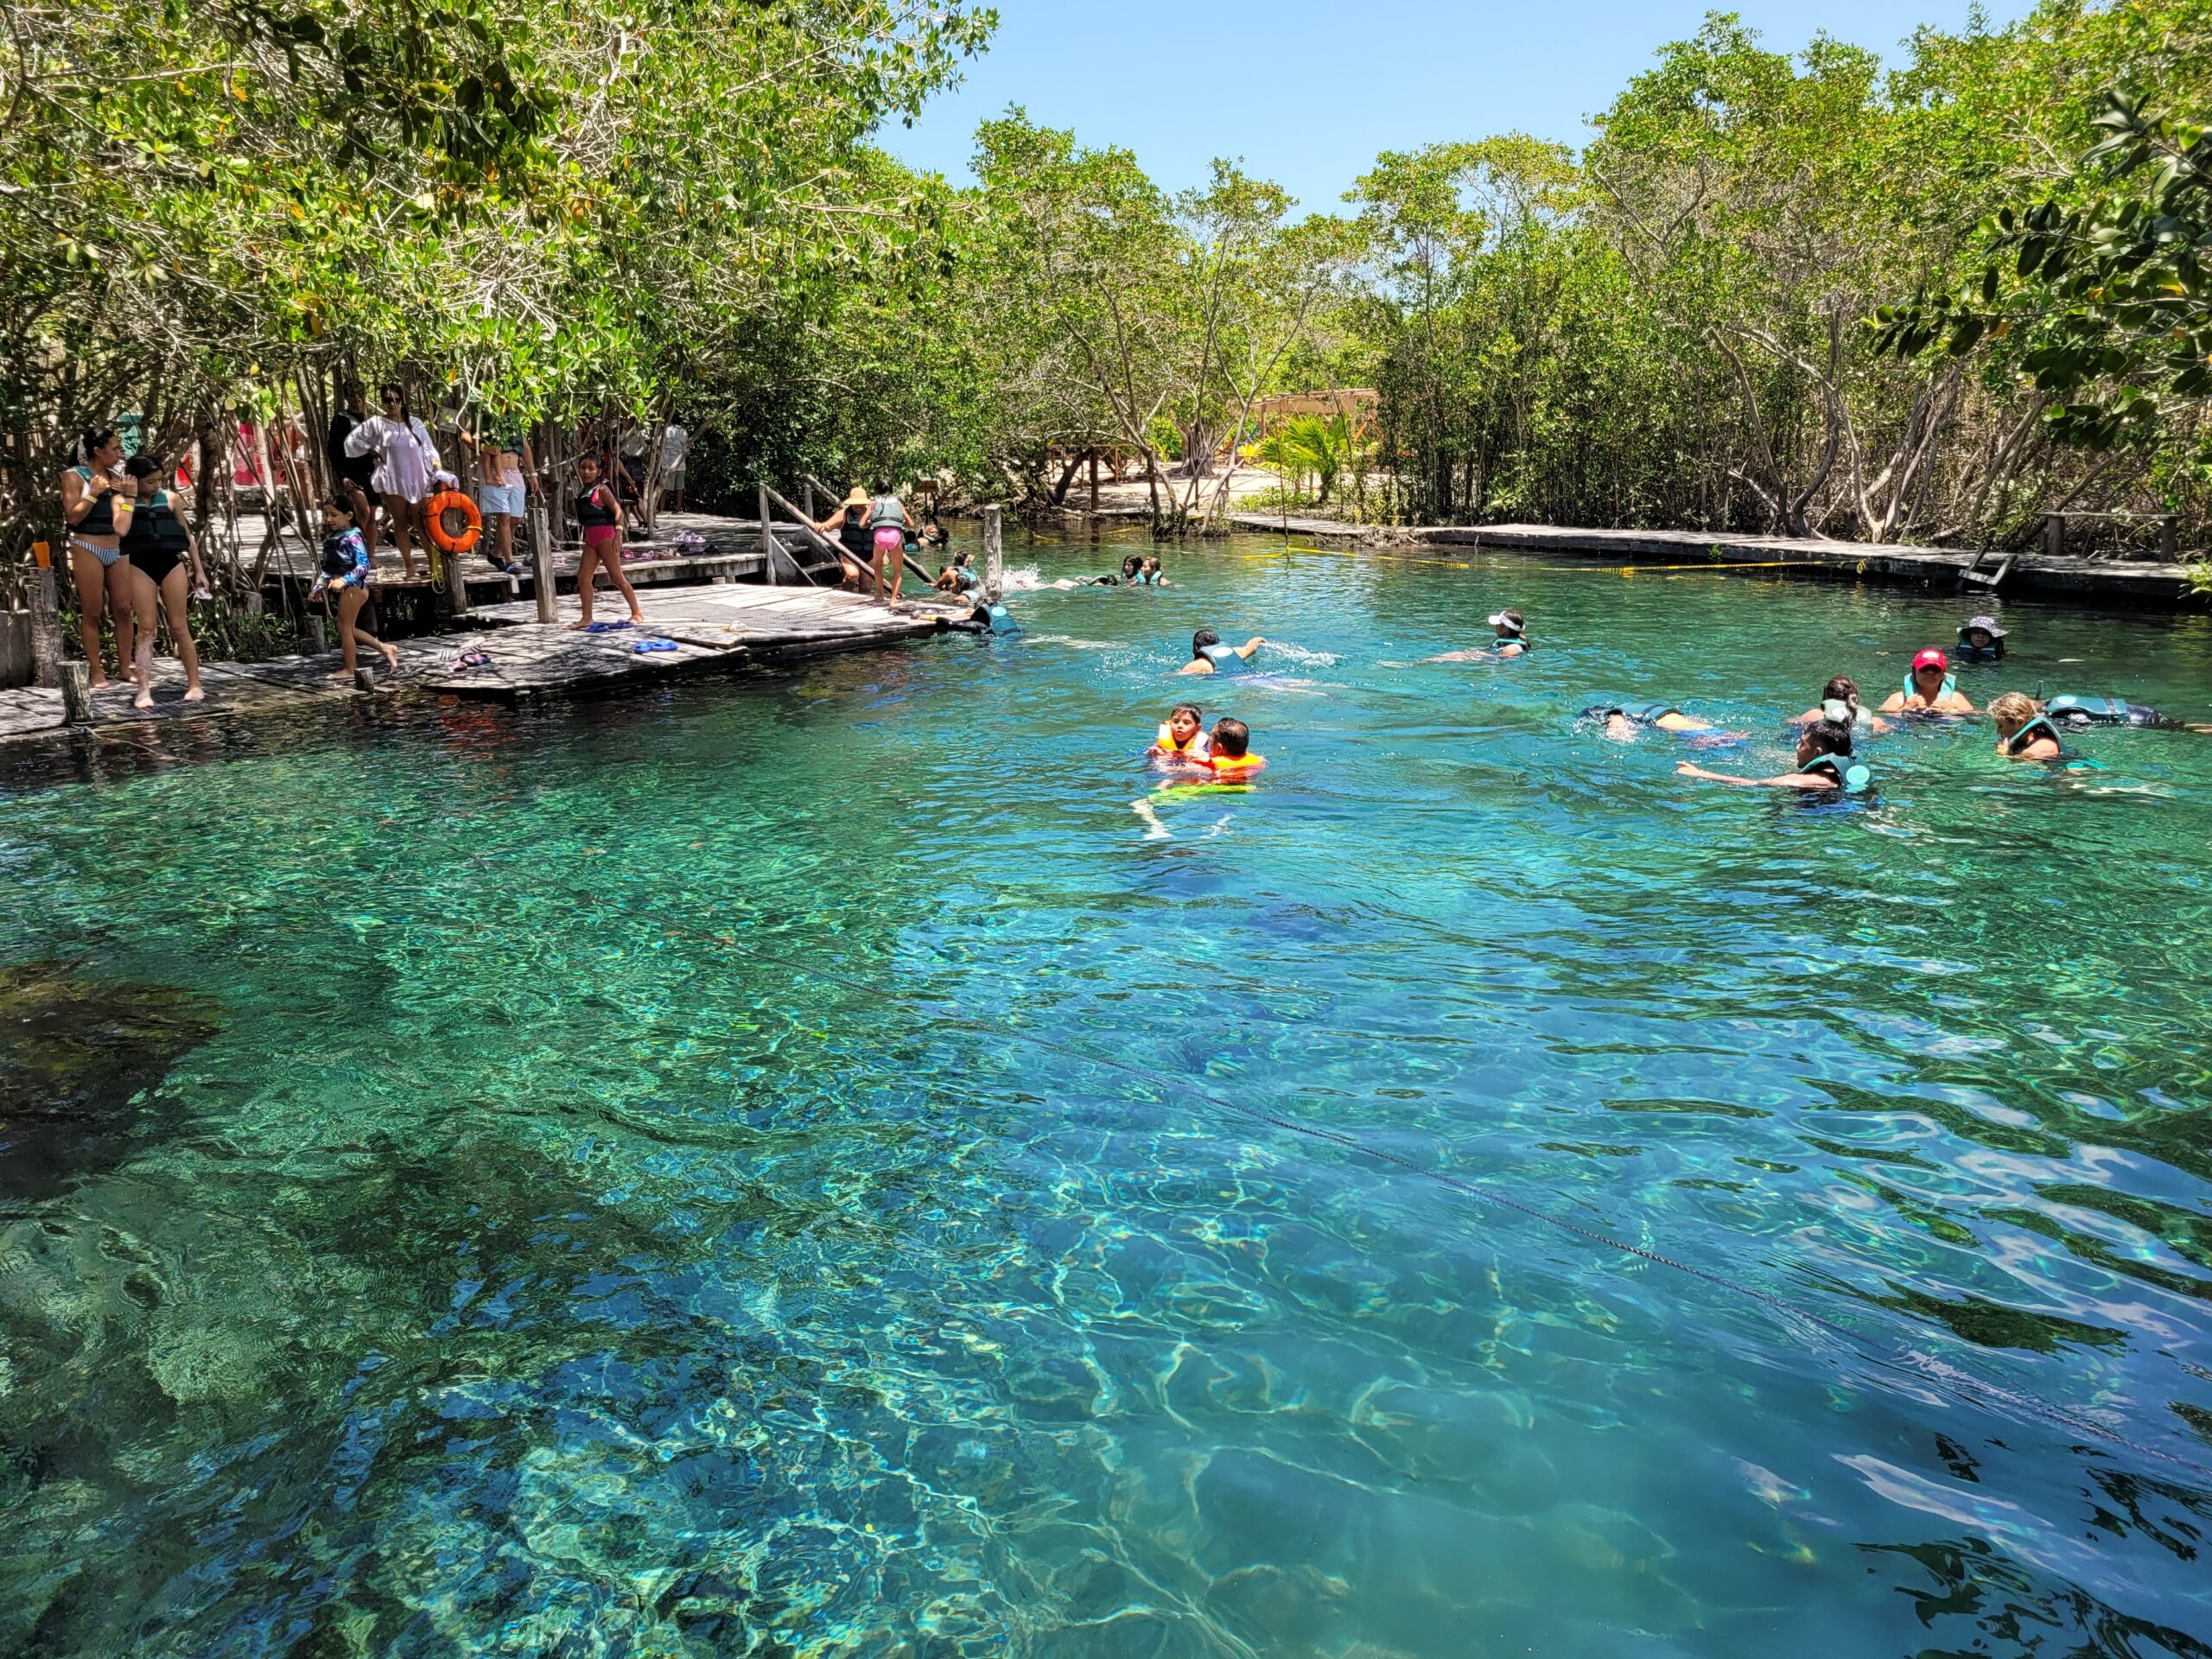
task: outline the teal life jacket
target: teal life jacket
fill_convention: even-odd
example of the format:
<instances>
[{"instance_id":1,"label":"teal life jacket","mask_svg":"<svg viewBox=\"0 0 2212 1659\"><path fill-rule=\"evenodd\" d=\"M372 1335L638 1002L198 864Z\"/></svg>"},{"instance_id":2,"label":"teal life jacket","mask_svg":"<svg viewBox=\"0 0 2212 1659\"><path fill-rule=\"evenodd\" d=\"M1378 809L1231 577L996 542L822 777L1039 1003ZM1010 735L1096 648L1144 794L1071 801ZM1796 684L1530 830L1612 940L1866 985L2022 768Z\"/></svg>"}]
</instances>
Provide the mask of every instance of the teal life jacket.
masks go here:
<instances>
[{"instance_id":1,"label":"teal life jacket","mask_svg":"<svg viewBox=\"0 0 2212 1659\"><path fill-rule=\"evenodd\" d=\"M1247 662L1234 647L1221 644L1216 644L1201 648L1201 654L1213 664L1217 673L1233 674L1243 671L1249 666Z\"/></svg>"},{"instance_id":2,"label":"teal life jacket","mask_svg":"<svg viewBox=\"0 0 2212 1659\"><path fill-rule=\"evenodd\" d=\"M1947 672L1938 696L1939 699L1955 695L1956 690L1956 675ZM1905 698L1909 699L1920 695L1910 669L1903 682L1903 690Z\"/></svg>"},{"instance_id":3,"label":"teal life jacket","mask_svg":"<svg viewBox=\"0 0 2212 1659\"><path fill-rule=\"evenodd\" d=\"M1803 774L1826 773L1835 779L1835 787L1847 795L1865 793L1873 781L1871 769L1862 764L1832 754L1823 754L1798 769Z\"/></svg>"},{"instance_id":4,"label":"teal life jacket","mask_svg":"<svg viewBox=\"0 0 2212 1659\"><path fill-rule=\"evenodd\" d=\"M2063 760L2070 758L2065 753L2063 736L2047 717L2038 715L2021 728L2006 745L2007 753L2017 756L2033 743L2038 734L2044 734L2061 746L2061 753L2057 759Z\"/></svg>"}]
</instances>

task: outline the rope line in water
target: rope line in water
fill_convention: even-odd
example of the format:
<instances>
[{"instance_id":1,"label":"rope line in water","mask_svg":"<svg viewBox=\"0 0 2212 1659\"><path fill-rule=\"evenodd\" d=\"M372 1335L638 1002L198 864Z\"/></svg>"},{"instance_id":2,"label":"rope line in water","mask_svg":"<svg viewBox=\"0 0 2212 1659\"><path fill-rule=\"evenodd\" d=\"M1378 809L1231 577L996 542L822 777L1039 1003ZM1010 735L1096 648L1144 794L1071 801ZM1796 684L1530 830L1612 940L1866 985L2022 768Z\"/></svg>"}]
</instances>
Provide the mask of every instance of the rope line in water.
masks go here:
<instances>
[{"instance_id":1,"label":"rope line in water","mask_svg":"<svg viewBox=\"0 0 2212 1659\"><path fill-rule=\"evenodd\" d=\"M1082 1045L1054 1039L1052 1052L1075 1055L1100 1066L1144 1080L1170 1096L1180 1093L1230 1115L1305 1139L1336 1147L1380 1165L1420 1177L1478 1202L1495 1205L1585 1242L1667 1268L1831 1332L1865 1363L1908 1374L1956 1395L1971 1395L2212 1479L2212 1467L2150 1444L2047 1401L1960 1371L1911 1347L1886 1353L1870 1351L1866 1338L1839 1321L1771 1292L1628 1241L1395 1151L1371 1145L1347 1131L1327 1128L1232 1101L1210 1090ZM624 916L645 916L664 930L876 999L887 995L912 1005L914 995L894 986L872 985L833 970L765 950L746 941L674 920L656 909L614 903ZM984 1037L1006 1034L1041 1047L1046 1039L1018 1027L985 1028L955 1014L938 1020ZM591 893L570 887L571 896L588 906L607 903Z\"/></svg>"}]
</instances>

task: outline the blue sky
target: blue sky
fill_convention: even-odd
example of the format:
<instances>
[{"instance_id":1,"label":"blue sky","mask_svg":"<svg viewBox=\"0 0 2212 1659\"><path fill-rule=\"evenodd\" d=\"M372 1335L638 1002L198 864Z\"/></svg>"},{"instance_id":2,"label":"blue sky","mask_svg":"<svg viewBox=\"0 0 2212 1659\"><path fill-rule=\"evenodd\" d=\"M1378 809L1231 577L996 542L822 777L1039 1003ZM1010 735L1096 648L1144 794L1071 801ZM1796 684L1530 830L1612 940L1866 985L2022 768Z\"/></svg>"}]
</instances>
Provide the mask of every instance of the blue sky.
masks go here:
<instances>
[{"instance_id":1,"label":"blue sky","mask_svg":"<svg viewBox=\"0 0 2212 1659\"><path fill-rule=\"evenodd\" d=\"M1573 144L1586 138L1585 118L1601 110L1663 43L1694 35L1710 6L1697 0L1583 0L1576 6L1494 0L1284 0L1237 7L1190 0L1122 0L1098 6L1063 0L996 0L1001 23L990 53L969 65L966 84L933 103L912 130L892 124L882 141L906 162L963 181L975 125L1017 101L1044 124L1073 128L1084 143L1129 147L1155 180L1172 189L1198 182L1213 156L1243 156L1249 172L1283 183L1308 209L1330 209L1379 151L1518 130ZM1916 25L1961 28L1970 0L1742 0L1733 7L1772 48L1797 50L1821 29L1897 58ZM1986 10L1999 23L2025 14L2020 0L1992 0Z\"/></svg>"}]
</instances>

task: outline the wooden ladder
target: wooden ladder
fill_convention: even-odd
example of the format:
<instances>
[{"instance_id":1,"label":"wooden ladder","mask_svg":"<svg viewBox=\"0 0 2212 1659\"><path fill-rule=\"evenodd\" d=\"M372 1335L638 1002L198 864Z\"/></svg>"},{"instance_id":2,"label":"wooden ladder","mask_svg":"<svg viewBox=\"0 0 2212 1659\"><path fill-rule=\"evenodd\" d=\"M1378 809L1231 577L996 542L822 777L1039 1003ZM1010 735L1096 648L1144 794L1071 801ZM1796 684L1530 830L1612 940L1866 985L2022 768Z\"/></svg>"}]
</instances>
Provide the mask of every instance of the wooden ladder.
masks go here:
<instances>
[{"instance_id":1,"label":"wooden ladder","mask_svg":"<svg viewBox=\"0 0 2212 1659\"><path fill-rule=\"evenodd\" d=\"M1994 593L2012 568L2018 556L2017 550L1997 554L1999 562L1992 571L1982 569L1985 561L1993 556L1993 550L1982 549L1976 551L1972 561L1960 571L1957 587L1961 592L1977 586Z\"/></svg>"}]
</instances>

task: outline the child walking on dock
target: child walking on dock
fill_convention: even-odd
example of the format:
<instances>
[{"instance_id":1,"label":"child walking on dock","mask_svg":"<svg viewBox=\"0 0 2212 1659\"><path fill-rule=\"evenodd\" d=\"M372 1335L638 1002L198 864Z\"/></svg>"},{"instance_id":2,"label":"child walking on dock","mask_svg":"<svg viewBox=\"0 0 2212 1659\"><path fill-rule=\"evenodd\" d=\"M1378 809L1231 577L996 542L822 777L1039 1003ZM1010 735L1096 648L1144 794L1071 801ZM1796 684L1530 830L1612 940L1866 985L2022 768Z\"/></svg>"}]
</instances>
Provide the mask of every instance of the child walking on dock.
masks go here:
<instances>
[{"instance_id":1,"label":"child walking on dock","mask_svg":"<svg viewBox=\"0 0 2212 1659\"><path fill-rule=\"evenodd\" d=\"M573 506L584 538L577 570L577 588L581 611L580 620L570 626L578 631L592 628L596 567L603 565L613 585L628 605L632 625L645 621L637 595L621 566L624 512L613 491L600 480L597 458L586 454L576 461L577 491Z\"/></svg>"},{"instance_id":2,"label":"child walking on dock","mask_svg":"<svg viewBox=\"0 0 2212 1659\"><path fill-rule=\"evenodd\" d=\"M366 601L372 566L355 518L356 508L350 494L328 499L323 508L325 531L322 540L321 571L313 593L331 596L337 616L342 665L331 677L351 679L357 664L357 641L366 641L384 657L388 670L396 669L399 658L396 650L359 627L357 620Z\"/></svg>"}]
</instances>

